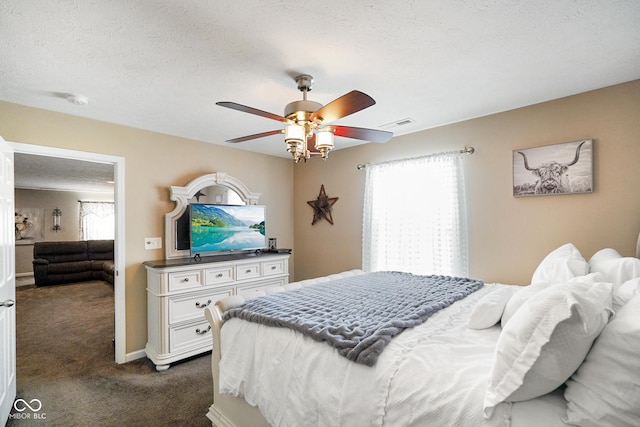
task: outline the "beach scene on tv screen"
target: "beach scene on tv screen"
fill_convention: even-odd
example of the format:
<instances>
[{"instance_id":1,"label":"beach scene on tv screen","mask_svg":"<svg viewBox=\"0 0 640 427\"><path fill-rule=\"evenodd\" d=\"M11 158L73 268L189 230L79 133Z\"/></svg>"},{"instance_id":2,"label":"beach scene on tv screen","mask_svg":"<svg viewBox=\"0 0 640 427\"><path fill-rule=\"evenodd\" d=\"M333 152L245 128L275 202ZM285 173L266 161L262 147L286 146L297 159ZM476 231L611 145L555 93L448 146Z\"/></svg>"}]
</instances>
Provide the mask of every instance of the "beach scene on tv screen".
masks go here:
<instances>
[{"instance_id":1,"label":"beach scene on tv screen","mask_svg":"<svg viewBox=\"0 0 640 427\"><path fill-rule=\"evenodd\" d=\"M235 251L265 248L265 211L264 206L237 206L203 205L193 204L191 208L191 253L222 251Z\"/></svg>"}]
</instances>

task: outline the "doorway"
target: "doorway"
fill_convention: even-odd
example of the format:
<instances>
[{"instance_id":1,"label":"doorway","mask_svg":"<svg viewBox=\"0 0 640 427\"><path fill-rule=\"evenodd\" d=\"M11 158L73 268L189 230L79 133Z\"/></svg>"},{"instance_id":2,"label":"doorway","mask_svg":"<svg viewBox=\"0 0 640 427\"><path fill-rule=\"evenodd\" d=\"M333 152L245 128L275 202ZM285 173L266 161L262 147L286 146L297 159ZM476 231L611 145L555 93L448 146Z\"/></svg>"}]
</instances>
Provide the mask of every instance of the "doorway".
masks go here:
<instances>
[{"instance_id":1,"label":"doorway","mask_svg":"<svg viewBox=\"0 0 640 427\"><path fill-rule=\"evenodd\" d=\"M114 279L115 340L115 363L126 363L126 355L125 288L123 271L125 258L124 195L124 158L117 156L71 150L52 147L10 142L15 153L30 155L45 156L62 159L70 159L94 163L109 164L113 166L114 188L115 222L114 255L115 270Z\"/></svg>"}]
</instances>

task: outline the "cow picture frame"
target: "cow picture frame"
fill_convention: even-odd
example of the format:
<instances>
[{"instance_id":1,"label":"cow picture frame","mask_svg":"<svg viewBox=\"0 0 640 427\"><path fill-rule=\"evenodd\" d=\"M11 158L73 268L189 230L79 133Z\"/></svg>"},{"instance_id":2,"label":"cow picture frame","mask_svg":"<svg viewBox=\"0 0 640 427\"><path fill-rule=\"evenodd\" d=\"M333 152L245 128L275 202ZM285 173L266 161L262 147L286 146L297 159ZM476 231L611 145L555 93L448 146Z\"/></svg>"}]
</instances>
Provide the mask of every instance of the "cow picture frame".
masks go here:
<instances>
[{"instance_id":1,"label":"cow picture frame","mask_svg":"<svg viewBox=\"0 0 640 427\"><path fill-rule=\"evenodd\" d=\"M513 196L517 197L593 193L593 139L588 139L574 141L531 148L513 150Z\"/></svg>"}]
</instances>

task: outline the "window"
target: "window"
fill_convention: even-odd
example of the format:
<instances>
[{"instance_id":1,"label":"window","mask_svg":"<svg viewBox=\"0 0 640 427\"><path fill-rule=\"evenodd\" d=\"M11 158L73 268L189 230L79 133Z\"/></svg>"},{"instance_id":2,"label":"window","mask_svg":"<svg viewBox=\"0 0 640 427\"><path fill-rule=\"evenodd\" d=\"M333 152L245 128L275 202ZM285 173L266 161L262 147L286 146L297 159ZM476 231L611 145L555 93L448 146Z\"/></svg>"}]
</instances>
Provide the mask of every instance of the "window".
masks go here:
<instances>
[{"instance_id":1,"label":"window","mask_svg":"<svg viewBox=\"0 0 640 427\"><path fill-rule=\"evenodd\" d=\"M460 153L454 152L370 165L366 167L366 177L363 228L363 270L368 271L395 270L421 274L436 274L466 277L468 273L467 251L466 209L463 168Z\"/></svg>"},{"instance_id":2,"label":"window","mask_svg":"<svg viewBox=\"0 0 640 427\"><path fill-rule=\"evenodd\" d=\"M114 239L115 233L115 227L114 202L92 202L80 201L80 239L84 240L107 239Z\"/></svg>"}]
</instances>

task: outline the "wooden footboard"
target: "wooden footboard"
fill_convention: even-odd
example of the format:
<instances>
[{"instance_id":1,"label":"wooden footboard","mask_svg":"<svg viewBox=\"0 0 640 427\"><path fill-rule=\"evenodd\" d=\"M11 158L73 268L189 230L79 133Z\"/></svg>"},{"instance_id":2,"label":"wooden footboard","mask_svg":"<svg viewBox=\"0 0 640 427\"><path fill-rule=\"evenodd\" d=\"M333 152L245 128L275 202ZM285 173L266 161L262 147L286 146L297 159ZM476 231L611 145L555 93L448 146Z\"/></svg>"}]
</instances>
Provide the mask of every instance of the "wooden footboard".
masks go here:
<instances>
[{"instance_id":1,"label":"wooden footboard","mask_svg":"<svg viewBox=\"0 0 640 427\"><path fill-rule=\"evenodd\" d=\"M213 402L206 415L212 422L212 426L223 427L268 427L269 425L257 408L248 404L244 399L219 393L219 364L221 356L220 335L223 322L221 309L217 303L216 305L207 307L205 314L212 327L213 339L213 349L211 359L213 382Z\"/></svg>"}]
</instances>

